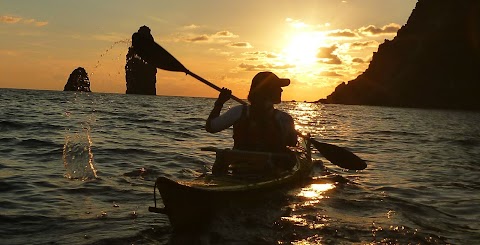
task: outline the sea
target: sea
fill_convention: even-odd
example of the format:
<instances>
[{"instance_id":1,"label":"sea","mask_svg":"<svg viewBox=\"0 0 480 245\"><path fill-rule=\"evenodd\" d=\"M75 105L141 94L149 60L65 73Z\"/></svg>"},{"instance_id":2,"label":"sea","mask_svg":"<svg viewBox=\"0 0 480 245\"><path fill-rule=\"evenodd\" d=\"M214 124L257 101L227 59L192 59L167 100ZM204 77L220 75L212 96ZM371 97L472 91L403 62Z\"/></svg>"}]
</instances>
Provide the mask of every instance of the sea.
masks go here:
<instances>
[{"instance_id":1,"label":"sea","mask_svg":"<svg viewBox=\"0 0 480 245\"><path fill-rule=\"evenodd\" d=\"M294 116L297 129L319 141L343 147L365 160L369 167L360 171L343 169L330 162L314 149L313 155L315 166L312 178L304 184L281 190L270 198L242 209L234 206L225 209L211 225L200 232L175 232L166 215L148 212L148 207L154 205L154 183L157 177L164 176L179 180L192 180L210 171L215 157L212 152L201 151L200 147L230 148L233 144L231 128L213 135L204 130L205 121L215 100L211 98L202 98L9 89L0 89L0 244L273 244L480 244L480 112L345 105L329 105L301 102L283 102L276 107ZM224 109L237 105L235 101L228 101ZM157 193L157 205L163 205Z\"/></svg>"}]
</instances>

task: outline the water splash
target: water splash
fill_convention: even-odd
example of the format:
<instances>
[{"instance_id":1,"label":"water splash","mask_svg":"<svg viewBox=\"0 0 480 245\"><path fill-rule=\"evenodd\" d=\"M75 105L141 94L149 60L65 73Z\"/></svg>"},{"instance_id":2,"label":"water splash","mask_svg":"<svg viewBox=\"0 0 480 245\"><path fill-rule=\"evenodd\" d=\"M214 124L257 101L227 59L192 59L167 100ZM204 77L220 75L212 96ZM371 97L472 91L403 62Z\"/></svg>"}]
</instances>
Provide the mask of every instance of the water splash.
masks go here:
<instances>
[{"instance_id":1,"label":"water splash","mask_svg":"<svg viewBox=\"0 0 480 245\"><path fill-rule=\"evenodd\" d=\"M92 149L91 150L92 142L90 132L90 127L83 127L83 130L81 132L73 133L74 134L67 133L65 137L65 142L63 150L63 160L66 171L64 176L67 178L72 179L89 180L97 178L96 170L94 165Z\"/></svg>"},{"instance_id":2,"label":"water splash","mask_svg":"<svg viewBox=\"0 0 480 245\"><path fill-rule=\"evenodd\" d=\"M124 80L124 74L125 58L126 53L132 42L131 39L124 39L115 42L109 47L104 50L99 56L89 75L91 80L95 82L97 89L101 91L105 91L115 83Z\"/></svg>"},{"instance_id":3,"label":"water splash","mask_svg":"<svg viewBox=\"0 0 480 245\"><path fill-rule=\"evenodd\" d=\"M117 45L122 44L126 46L128 50L128 47L131 46L131 42L132 43L131 39L123 39L125 40L120 40L115 42L101 54L100 53L100 58L104 58L110 51L114 49ZM123 58L123 54L119 54L113 59L118 60L124 59ZM94 67L95 69L99 67L101 64L100 65L100 60L98 60L96 65Z\"/></svg>"}]
</instances>

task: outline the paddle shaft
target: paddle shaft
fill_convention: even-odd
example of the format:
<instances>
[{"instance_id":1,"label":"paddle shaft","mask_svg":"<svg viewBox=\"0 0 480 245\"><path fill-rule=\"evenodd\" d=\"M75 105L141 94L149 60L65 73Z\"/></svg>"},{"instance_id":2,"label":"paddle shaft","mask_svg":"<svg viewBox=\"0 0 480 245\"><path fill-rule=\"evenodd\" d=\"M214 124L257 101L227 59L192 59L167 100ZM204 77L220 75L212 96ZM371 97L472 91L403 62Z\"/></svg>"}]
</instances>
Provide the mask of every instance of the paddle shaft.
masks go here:
<instances>
[{"instance_id":1,"label":"paddle shaft","mask_svg":"<svg viewBox=\"0 0 480 245\"><path fill-rule=\"evenodd\" d=\"M221 90L221 88L203 78L192 72L188 70L187 69L186 74L187 74L193 77L207 85L215 89L220 92ZM241 104L245 105L248 103L240 99L232 94L231 97L234 100L240 103Z\"/></svg>"}]
</instances>

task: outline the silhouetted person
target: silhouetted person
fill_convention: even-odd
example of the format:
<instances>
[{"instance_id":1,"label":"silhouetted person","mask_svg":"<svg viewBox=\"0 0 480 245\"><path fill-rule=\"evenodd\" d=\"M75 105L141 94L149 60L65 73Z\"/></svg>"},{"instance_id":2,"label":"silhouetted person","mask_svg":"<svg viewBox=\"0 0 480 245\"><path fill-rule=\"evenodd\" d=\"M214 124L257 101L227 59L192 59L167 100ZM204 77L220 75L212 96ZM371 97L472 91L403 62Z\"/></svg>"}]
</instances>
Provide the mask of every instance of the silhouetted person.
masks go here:
<instances>
[{"instance_id":1,"label":"silhouetted person","mask_svg":"<svg viewBox=\"0 0 480 245\"><path fill-rule=\"evenodd\" d=\"M213 133L218 132L228 128L233 125L234 149L254 151L275 152L284 152L288 151L287 146L295 146L297 142L297 135L294 124L293 118L288 114L274 108L274 104L277 104L281 102L282 87L290 85L290 80L278 78L273 72L259 72L252 80L248 98L250 105L240 105L230 109L222 115L219 115L224 103L230 99L231 91L225 88L222 89L206 122L206 131Z\"/></svg>"},{"instance_id":2,"label":"silhouetted person","mask_svg":"<svg viewBox=\"0 0 480 245\"><path fill-rule=\"evenodd\" d=\"M137 94L152 95L156 95L156 67L149 64L144 61L135 51L133 47L129 47L129 50L126 56L126 63L125 67L126 77L126 88L127 86L126 94ZM138 36L139 36L143 39L153 41L153 37L150 33L150 29L146 26L141 26L138 31L132 35L132 40Z\"/></svg>"},{"instance_id":3,"label":"silhouetted person","mask_svg":"<svg viewBox=\"0 0 480 245\"><path fill-rule=\"evenodd\" d=\"M64 91L76 91L87 92L91 92L90 87L90 83L87 72L86 71L83 67L78 67L71 73L65 86L64 87Z\"/></svg>"}]
</instances>

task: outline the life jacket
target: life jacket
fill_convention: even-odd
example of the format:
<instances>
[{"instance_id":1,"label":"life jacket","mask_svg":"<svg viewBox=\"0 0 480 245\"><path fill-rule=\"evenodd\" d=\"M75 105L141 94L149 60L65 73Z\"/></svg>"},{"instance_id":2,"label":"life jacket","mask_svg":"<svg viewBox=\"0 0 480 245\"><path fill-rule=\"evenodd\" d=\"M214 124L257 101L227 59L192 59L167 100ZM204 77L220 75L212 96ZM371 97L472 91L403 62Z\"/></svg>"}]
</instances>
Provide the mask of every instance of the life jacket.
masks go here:
<instances>
[{"instance_id":1,"label":"life jacket","mask_svg":"<svg viewBox=\"0 0 480 245\"><path fill-rule=\"evenodd\" d=\"M248 106L245 105L242 110L242 114L239 120L233 124L233 129L234 149L255 151L278 152L285 152L286 148L285 140L283 139L280 125L276 117L278 110L275 109L270 118L265 118L263 123L255 121L250 115Z\"/></svg>"}]
</instances>

